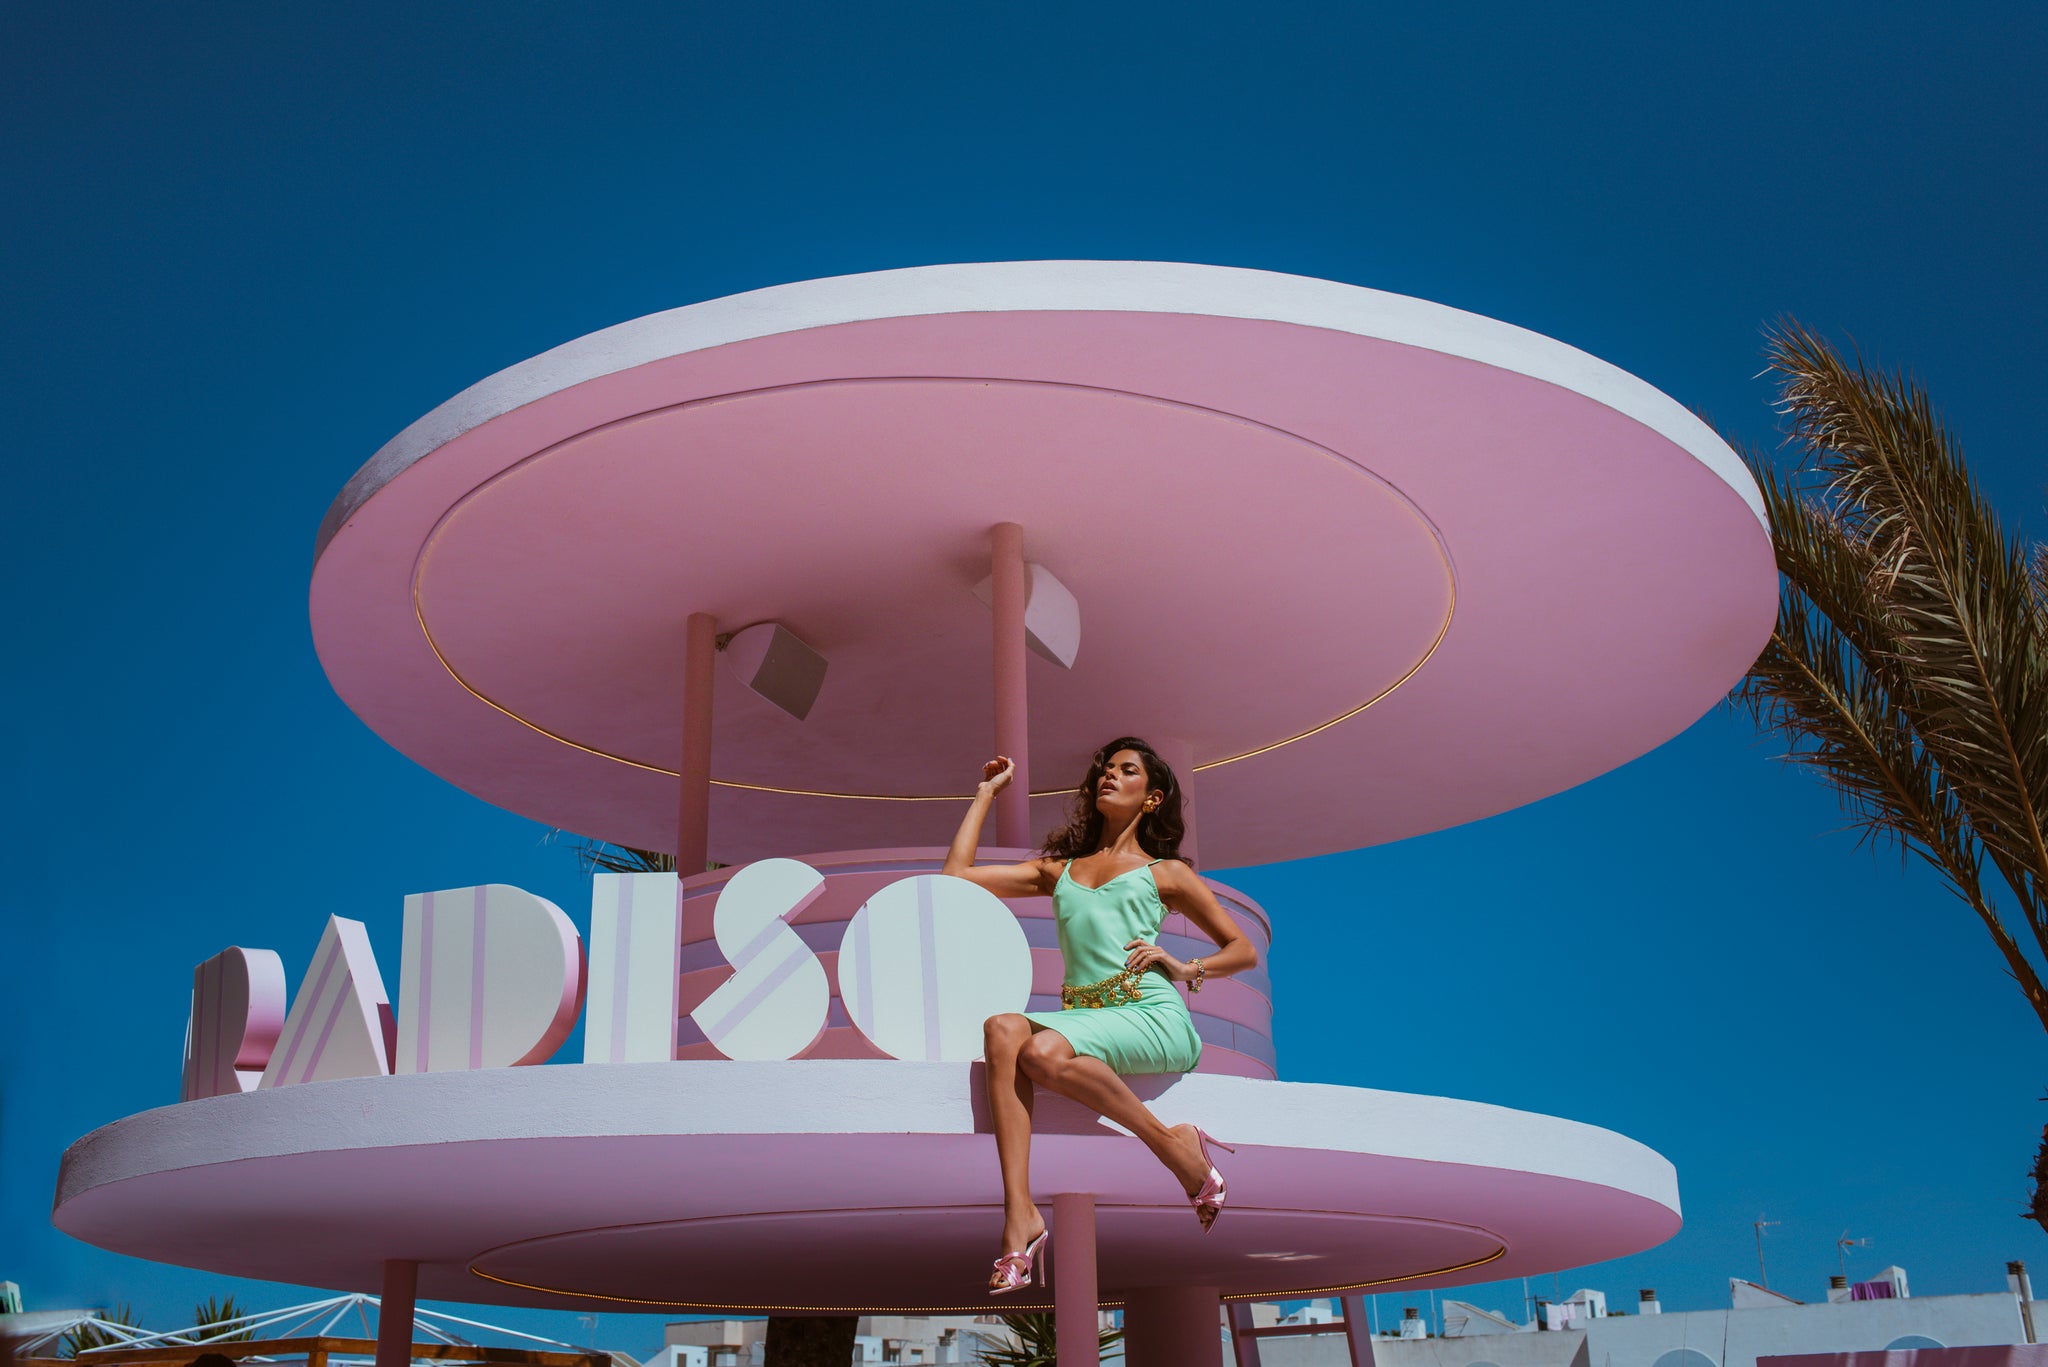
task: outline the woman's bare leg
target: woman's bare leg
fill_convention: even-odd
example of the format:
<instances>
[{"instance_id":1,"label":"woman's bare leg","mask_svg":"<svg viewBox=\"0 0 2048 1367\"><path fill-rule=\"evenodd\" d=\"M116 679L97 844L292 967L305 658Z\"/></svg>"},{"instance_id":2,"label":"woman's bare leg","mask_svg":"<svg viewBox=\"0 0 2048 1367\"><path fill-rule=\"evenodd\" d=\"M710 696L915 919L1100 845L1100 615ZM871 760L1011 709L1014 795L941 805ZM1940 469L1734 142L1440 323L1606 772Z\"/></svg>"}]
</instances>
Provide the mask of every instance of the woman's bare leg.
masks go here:
<instances>
[{"instance_id":1,"label":"woman's bare leg","mask_svg":"<svg viewBox=\"0 0 2048 1367\"><path fill-rule=\"evenodd\" d=\"M1034 1087L1018 1066L1019 1053L1032 1038L1032 1024L1023 1015L1011 1013L989 1017L985 1022L986 1087L1002 1174L1005 1212L1001 1252L1021 1251L1045 1226L1031 1198L1029 1167Z\"/></svg>"},{"instance_id":2,"label":"woman's bare leg","mask_svg":"<svg viewBox=\"0 0 2048 1367\"><path fill-rule=\"evenodd\" d=\"M1032 1036L1018 1054L1017 1067L1025 1077L1081 1104L1132 1132L1171 1170L1189 1196L1197 1192L1208 1175L1193 1125L1168 1127L1161 1123L1108 1065L1097 1058L1076 1055L1069 1041L1055 1030L1045 1029Z\"/></svg>"}]
</instances>

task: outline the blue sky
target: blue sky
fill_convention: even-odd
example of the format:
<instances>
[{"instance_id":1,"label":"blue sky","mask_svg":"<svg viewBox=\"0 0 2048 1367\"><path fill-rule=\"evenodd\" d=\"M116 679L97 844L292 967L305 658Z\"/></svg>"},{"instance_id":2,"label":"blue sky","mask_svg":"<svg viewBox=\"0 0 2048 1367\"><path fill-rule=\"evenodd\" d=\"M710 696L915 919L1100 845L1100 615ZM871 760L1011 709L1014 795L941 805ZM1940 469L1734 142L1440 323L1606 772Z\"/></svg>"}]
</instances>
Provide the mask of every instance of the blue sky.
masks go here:
<instances>
[{"instance_id":1,"label":"blue sky","mask_svg":"<svg viewBox=\"0 0 2048 1367\"><path fill-rule=\"evenodd\" d=\"M49 1229L46 1204L61 1148L94 1125L174 1098L188 966L229 942L274 946L296 977L330 912L366 919L389 967L404 892L493 880L521 884L588 918L574 855L538 826L462 795L383 746L329 692L311 651L304 604L314 528L338 487L392 432L475 379L581 333L659 309L788 280L930 262L1065 257L1184 260L1290 271L1417 295L1538 329L1633 371L1752 442L1774 440L1758 327L1786 313L1914 371L1935 395L1998 504L2038 530L2044 474L2034 427L2043 339L2047 11L2023 6L1081 6L87 6L14 2L0 12L4 398L13 664L0 678L11 728L0 1109L0 1269L38 1306L128 1301L162 1324L229 1282L101 1254ZM1827 792L1777 763L1742 716L1719 710L1651 756L1535 807L1401 845L1230 876L1274 911L1278 1042L1285 1076L1469 1097L1601 1123L1651 1143L1679 1166L1688 1224L1661 1249L1559 1278L1616 1295L1655 1285L1671 1309L1725 1305L1725 1277L1756 1273L1751 1221L1768 1214L1772 1284L1817 1295L1843 1230L1877 1240L1850 1271L1902 1262L1919 1293L1994 1289L2008 1257L2048 1261L2042 1233L2018 1218L2048 1075L2041 1034L1977 925L1919 869L1856 847ZM657 1341L648 1325L599 1332L631 1352ZM1473 1295L1513 1310L1519 1285ZM574 1334L567 1317L503 1317Z\"/></svg>"}]
</instances>

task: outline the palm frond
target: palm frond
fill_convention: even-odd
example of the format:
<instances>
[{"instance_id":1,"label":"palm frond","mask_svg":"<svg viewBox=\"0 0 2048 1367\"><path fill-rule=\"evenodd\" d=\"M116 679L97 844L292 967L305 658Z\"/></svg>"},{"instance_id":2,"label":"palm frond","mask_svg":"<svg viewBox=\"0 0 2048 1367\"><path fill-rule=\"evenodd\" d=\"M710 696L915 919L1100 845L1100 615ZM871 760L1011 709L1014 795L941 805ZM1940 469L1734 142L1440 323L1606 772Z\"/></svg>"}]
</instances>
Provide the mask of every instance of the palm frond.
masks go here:
<instances>
[{"instance_id":1,"label":"palm frond","mask_svg":"<svg viewBox=\"0 0 2048 1367\"><path fill-rule=\"evenodd\" d=\"M2048 847L2041 817L2048 807L2048 633L2043 630L2043 563L2007 536L1921 389L1900 377L1879 375L1792 321L1769 332L1767 350L1800 467L1786 475L1754 452L1743 451L1763 494L1782 582L1779 618L1772 640L1734 696L1762 725L1787 739L1789 759L1813 768L1836 790L1863 838L1892 843L1925 859L1986 926L2012 975L2048 1029L2048 997L2031 958L1986 891L1986 864L2002 878L2038 952L2048 956Z\"/></svg>"},{"instance_id":2,"label":"palm frond","mask_svg":"<svg viewBox=\"0 0 2048 1367\"><path fill-rule=\"evenodd\" d=\"M672 872L676 870L676 860L673 854L614 845L601 841L585 840L578 849L579 861L586 871L621 873Z\"/></svg>"},{"instance_id":3,"label":"palm frond","mask_svg":"<svg viewBox=\"0 0 2048 1367\"><path fill-rule=\"evenodd\" d=\"M75 1358L81 1353L126 1342L122 1337L92 1323L81 1323L65 1334L59 1345L58 1354L60 1358ZM128 1304L123 1303L112 1310L95 1316L100 1322L139 1330L141 1325Z\"/></svg>"},{"instance_id":4,"label":"palm frond","mask_svg":"<svg viewBox=\"0 0 2048 1367\"><path fill-rule=\"evenodd\" d=\"M212 1296L194 1308L193 1321L198 1330L194 1337L201 1340L233 1342L254 1340L255 1332L252 1328L231 1329L226 1327L246 1318L245 1312L240 1309L231 1294L217 1300Z\"/></svg>"},{"instance_id":5,"label":"palm frond","mask_svg":"<svg viewBox=\"0 0 2048 1367\"><path fill-rule=\"evenodd\" d=\"M2030 557L2006 532L1920 388L1901 377L1877 374L1793 322L1772 332L1767 347L1793 437L1823 480L1826 514L1863 548L1890 627L1891 652L1913 686L1902 698L1920 743L1930 752L2032 926L2048 938L2048 829L2048 670Z\"/></svg>"},{"instance_id":6,"label":"palm frond","mask_svg":"<svg viewBox=\"0 0 2048 1367\"><path fill-rule=\"evenodd\" d=\"M2048 637L2048 543L2036 543L2031 550L2031 571L2030 575L2037 625L2043 635Z\"/></svg>"},{"instance_id":7,"label":"palm frond","mask_svg":"<svg viewBox=\"0 0 2048 1367\"><path fill-rule=\"evenodd\" d=\"M1007 1339L987 1334L975 1334L982 1344L977 1359L985 1367L1056 1367L1056 1320L1053 1314L1046 1312L1003 1314L1001 1320L1009 1335ZM1105 1361L1122 1355L1123 1329L1103 1329L1098 1332L1099 1357Z\"/></svg>"}]
</instances>

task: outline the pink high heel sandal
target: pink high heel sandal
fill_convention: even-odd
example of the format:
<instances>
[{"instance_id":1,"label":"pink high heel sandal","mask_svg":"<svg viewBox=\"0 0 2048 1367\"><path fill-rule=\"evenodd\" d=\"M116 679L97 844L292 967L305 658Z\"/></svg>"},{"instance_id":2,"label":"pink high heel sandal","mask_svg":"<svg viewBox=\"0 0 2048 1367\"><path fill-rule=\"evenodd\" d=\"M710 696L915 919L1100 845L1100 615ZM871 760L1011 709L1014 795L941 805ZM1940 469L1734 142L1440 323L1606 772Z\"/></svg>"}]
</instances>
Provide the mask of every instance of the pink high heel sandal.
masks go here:
<instances>
[{"instance_id":1,"label":"pink high heel sandal","mask_svg":"<svg viewBox=\"0 0 2048 1367\"><path fill-rule=\"evenodd\" d=\"M1222 1212L1227 1196L1227 1183L1209 1158L1208 1149L1211 1137L1197 1125L1196 1131L1201 1149L1203 1162L1207 1167L1207 1177L1199 1191L1188 1197L1205 1233L1209 1232ZM1214 1140L1218 1147L1235 1154L1235 1147Z\"/></svg>"},{"instance_id":2,"label":"pink high heel sandal","mask_svg":"<svg viewBox=\"0 0 2048 1367\"><path fill-rule=\"evenodd\" d=\"M1047 1228L1028 1243L1023 1251L1003 1253L994 1261L994 1274L1001 1279L1002 1285L989 1288L991 1296L1011 1293L1032 1282L1035 1271L1037 1281L1042 1285L1044 1280L1043 1265L1036 1263L1037 1256L1049 1233Z\"/></svg>"}]
</instances>

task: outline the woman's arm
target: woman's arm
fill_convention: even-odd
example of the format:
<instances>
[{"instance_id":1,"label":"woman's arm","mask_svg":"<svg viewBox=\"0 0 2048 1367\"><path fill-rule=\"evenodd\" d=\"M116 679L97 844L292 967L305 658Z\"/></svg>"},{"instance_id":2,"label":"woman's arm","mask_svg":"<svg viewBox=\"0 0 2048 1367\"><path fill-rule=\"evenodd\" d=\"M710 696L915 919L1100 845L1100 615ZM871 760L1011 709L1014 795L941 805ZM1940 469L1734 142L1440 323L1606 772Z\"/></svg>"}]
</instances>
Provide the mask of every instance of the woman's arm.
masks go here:
<instances>
[{"instance_id":1,"label":"woman's arm","mask_svg":"<svg viewBox=\"0 0 2048 1367\"><path fill-rule=\"evenodd\" d=\"M1043 894L1050 890L1045 870L1051 861L1041 859L1015 864L977 867L974 862L983 824L996 794L1009 784L1014 774L1014 762L1000 756L984 766L984 777L947 853L941 872L973 883L1001 897L1023 897Z\"/></svg>"},{"instance_id":2,"label":"woman's arm","mask_svg":"<svg viewBox=\"0 0 2048 1367\"><path fill-rule=\"evenodd\" d=\"M1177 860L1165 860L1152 869L1163 900L1169 909L1183 914L1220 947L1214 953L1201 956L1204 979L1229 976L1255 967L1259 958L1255 948L1205 884L1189 866ZM1127 963L1142 970L1156 965L1173 981L1190 982L1196 976L1190 964L1169 955L1157 946L1141 941L1132 941Z\"/></svg>"}]
</instances>

